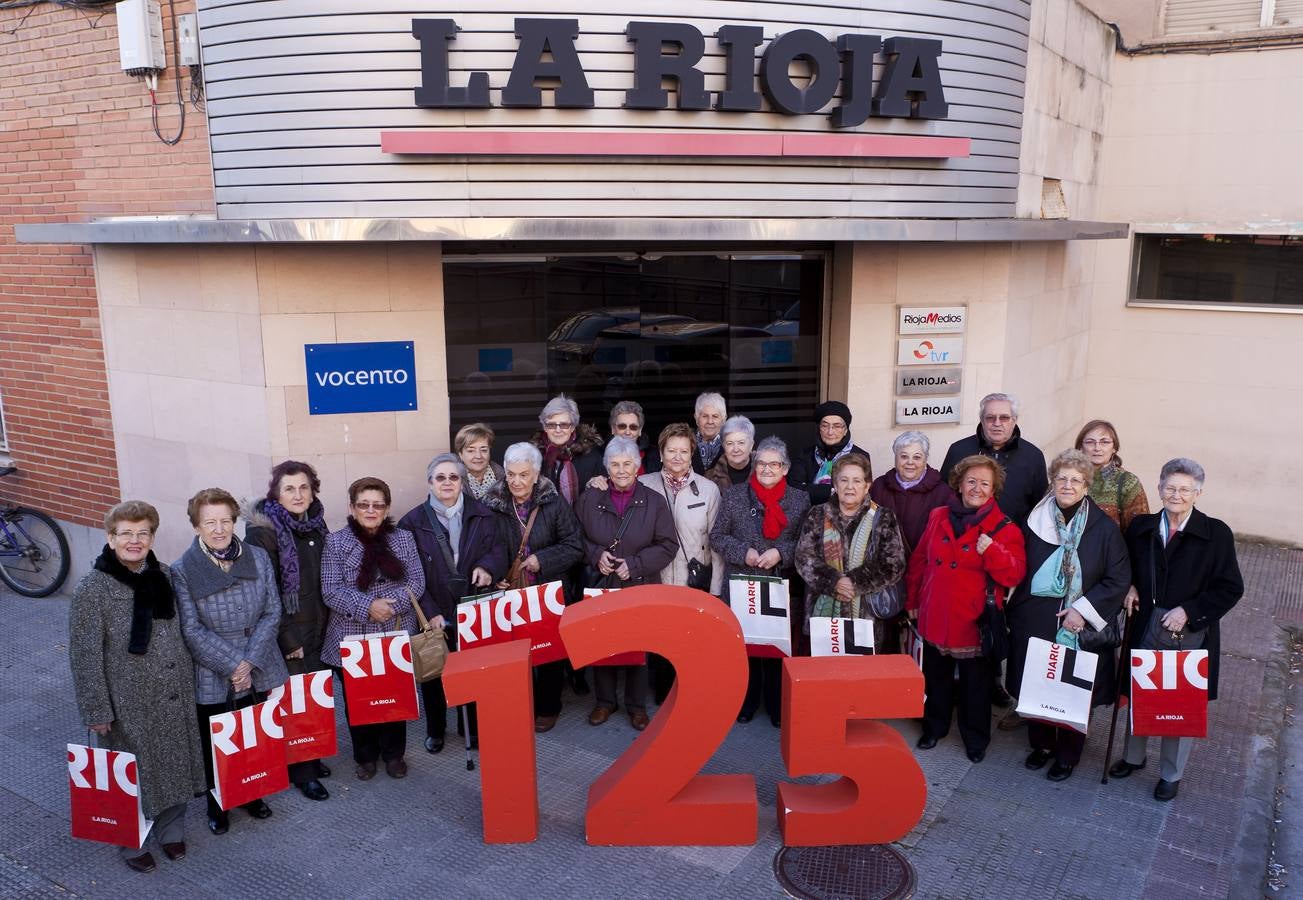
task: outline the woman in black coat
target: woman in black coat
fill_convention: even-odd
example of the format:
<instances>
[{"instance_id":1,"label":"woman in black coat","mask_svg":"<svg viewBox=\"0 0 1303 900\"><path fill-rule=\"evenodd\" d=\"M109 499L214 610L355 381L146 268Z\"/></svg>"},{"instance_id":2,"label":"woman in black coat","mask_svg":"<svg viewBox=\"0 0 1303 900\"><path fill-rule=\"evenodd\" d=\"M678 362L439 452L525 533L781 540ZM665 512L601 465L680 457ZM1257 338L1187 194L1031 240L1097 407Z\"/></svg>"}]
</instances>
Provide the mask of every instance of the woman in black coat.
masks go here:
<instances>
[{"instance_id":1,"label":"woman in black coat","mask_svg":"<svg viewBox=\"0 0 1303 900\"><path fill-rule=\"evenodd\" d=\"M1233 533L1225 523L1207 516L1193 506L1202 492L1205 470L1194 460L1179 458L1168 461L1160 471L1159 493L1163 508L1162 512L1134 517L1125 535L1132 559L1133 585L1126 598L1127 607L1136 611L1128 648L1157 649L1149 634L1152 618L1155 633L1159 628L1180 637L1183 649L1208 649L1208 698L1215 701L1218 691L1220 641L1220 620L1237 604L1245 589L1238 564ZM1153 794L1158 801L1175 799L1194 738L1161 738L1159 779ZM1125 756L1109 770L1112 777L1123 778L1146 765L1147 738L1132 736L1128 727Z\"/></svg>"},{"instance_id":2,"label":"woman in black coat","mask_svg":"<svg viewBox=\"0 0 1303 900\"><path fill-rule=\"evenodd\" d=\"M578 520L550 480L540 477L543 456L533 444L521 442L510 446L504 456L505 481L491 487L484 499L485 506L498 515L503 534L503 544L511 560L507 578L499 582L499 587L508 588L561 580L568 603L582 596L582 589L566 576L583 557L583 541ZM555 726L561 710L561 691L565 678L565 661L561 659L534 667L535 732L547 732Z\"/></svg>"},{"instance_id":3,"label":"woman in black coat","mask_svg":"<svg viewBox=\"0 0 1303 900\"><path fill-rule=\"evenodd\" d=\"M787 579L789 586L789 612L793 612L792 621L804 621L795 614L791 596L798 532L811 503L806 492L787 483L790 464L785 443L774 436L762 439L752 455L752 472L747 482L732 486L724 493L720 509L710 533L710 545L725 561L725 591L729 590L727 578L736 575L778 576ZM766 711L774 727L781 727L781 659L750 657L747 691L737 721L745 723L752 719L763 698Z\"/></svg>"},{"instance_id":4,"label":"woman in black coat","mask_svg":"<svg viewBox=\"0 0 1303 900\"><path fill-rule=\"evenodd\" d=\"M1080 450L1068 450L1056 457L1050 467L1051 493L1033 508L1023 529L1027 559L1026 575L1006 607L1011 634L1011 652L1006 674L1008 691L1014 696L1019 695L1029 639L1035 637L1075 647L1083 631L1099 631L1118 618L1131 579L1126 544L1116 524L1087 495L1097 469ZM1068 728L1028 719L1028 737L1032 749L1025 762L1027 769L1038 770L1054 759L1046 777L1053 782L1069 778L1081 757L1087 736ZM1100 653L1092 705L1112 704L1116 694L1114 654L1112 650Z\"/></svg>"},{"instance_id":5,"label":"woman in black coat","mask_svg":"<svg viewBox=\"0 0 1303 900\"><path fill-rule=\"evenodd\" d=\"M817 439L815 444L804 449L792 465L791 476L793 483L807 491L813 506L828 502L833 493L832 466L837 459L855 452L869 460L869 453L852 442L850 432L851 414L847 405L838 401L828 401L816 406L814 413L817 427Z\"/></svg>"},{"instance_id":6,"label":"woman in black coat","mask_svg":"<svg viewBox=\"0 0 1303 900\"><path fill-rule=\"evenodd\" d=\"M434 627L443 627L448 634L450 649L456 649L455 630L457 604L462 598L487 590L507 573L507 553L496 516L480 502L467 495L462 488L465 481L465 466L455 454L447 453L434 457L427 470L430 498L405 514L397 526L412 533L425 576L425 589L419 599L421 609ZM439 753L445 744L447 702L440 677L420 684L426 711L426 752ZM477 744L474 704L466 708L472 746Z\"/></svg>"},{"instance_id":7,"label":"woman in black coat","mask_svg":"<svg viewBox=\"0 0 1303 900\"><path fill-rule=\"evenodd\" d=\"M320 480L315 470L307 463L287 459L273 468L266 496L247 509L246 542L267 551L276 572L283 612L278 635L278 643L290 675L303 674L325 668L320 656L328 611L321 596L321 563L328 531L319 497ZM288 765L289 778L309 800L326 800L330 795L319 779L331 773L319 759Z\"/></svg>"}]
</instances>

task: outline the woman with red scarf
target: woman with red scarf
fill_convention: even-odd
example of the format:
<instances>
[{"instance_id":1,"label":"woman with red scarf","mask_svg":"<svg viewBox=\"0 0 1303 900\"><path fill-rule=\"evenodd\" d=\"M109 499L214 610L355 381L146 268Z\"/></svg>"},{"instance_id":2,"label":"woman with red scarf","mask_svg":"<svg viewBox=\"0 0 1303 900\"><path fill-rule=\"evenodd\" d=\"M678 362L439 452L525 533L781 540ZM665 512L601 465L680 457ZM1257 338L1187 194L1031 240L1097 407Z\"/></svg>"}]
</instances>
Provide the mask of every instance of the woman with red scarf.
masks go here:
<instances>
[{"instance_id":1,"label":"woman with red scarf","mask_svg":"<svg viewBox=\"0 0 1303 900\"><path fill-rule=\"evenodd\" d=\"M806 492L787 483L790 461L785 443L775 436L760 440L753 454L752 474L747 482L730 487L724 494L720 509L710 533L711 548L725 561L725 577L737 574L777 576L792 580L797 534L810 504ZM750 668L747 693L737 721L745 723L752 719L763 698L766 711L775 727L781 726L781 660L754 657L749 660Z\"/></svg>"},{"instance_id":2,"label":"woman with red scarf","mask_svg":"<svg viewBox=\"0 0 1303 900\"><path fill-rule=\"evenodd\" d=\"M562 496L573 508L592 477L602 474L602 455L593 451L602 447L603 442L599 434L590 426L581 424L578 406L573 400L562 394L549 401L539 415L540 431L535 433L532 441L543 455L542 476L552 482Z\"/></svg>"}]
</instances>

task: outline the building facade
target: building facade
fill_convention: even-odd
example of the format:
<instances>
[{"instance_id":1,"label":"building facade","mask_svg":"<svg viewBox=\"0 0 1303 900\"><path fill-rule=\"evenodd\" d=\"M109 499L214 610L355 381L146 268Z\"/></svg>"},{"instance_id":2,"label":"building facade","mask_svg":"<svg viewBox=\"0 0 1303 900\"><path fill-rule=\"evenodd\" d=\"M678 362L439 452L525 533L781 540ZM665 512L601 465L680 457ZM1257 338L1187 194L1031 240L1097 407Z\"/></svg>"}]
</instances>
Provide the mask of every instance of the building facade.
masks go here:
<instances>
[{"instance_id":1,"label":"building facade","mask_svg":"<svg viewBox=\"0 0 1303 900\"><path fill-rule=\"evenodd\" d=\"M289 455L317 465L333 522L342 521L345 485L365 473L387 478L401 508L424 495L424 466L467 421L491 421L505 442L527 437L546 398L565 390L597 426L618 398L639 399L654 427L691 416L692 396L707 388L796 447L813 441L812 406L829 397L851 405L854 437L884 470L894 434L913 426L930 433L937 462L950 441L976 428L978 398L998 389L1020 396L1022 432L1050 454L1069 445L1083 421L1100 416L1118 424L1126 463L1151 489L1164 459L1192 455L1209 470L1204 506L1242 532L1301 542L1303 527L1283 513L1303 380L1291 363L1303 346L1298 155L1303 118L1290 100L1303 72L1303 28L1219 21L1191 34L1181 3L1125 4L1117 29L1108 3L1011 0L802 4L586 5L562 16L522 16L469 0L450 8L274 0L198 3L201 66L177 68L166 9L168 70L158 77L158 137L147 90L120 69L112 13L94 30L71 9L35 7L0 64L7 204L0 233L0 383L5 448L20 473L0 483L0 494L50 509L95 545L94 523L119 496L147 498L164 513L159 552L168 557L189 541L185 498L214 483L246 496L262 493L270 464ZM382 412L342 388L346 378L401 371ZM178 70L187 114L180 141L175 103ZM346 350L344 369L320 362Z\"/></svg>"}]
</instances>

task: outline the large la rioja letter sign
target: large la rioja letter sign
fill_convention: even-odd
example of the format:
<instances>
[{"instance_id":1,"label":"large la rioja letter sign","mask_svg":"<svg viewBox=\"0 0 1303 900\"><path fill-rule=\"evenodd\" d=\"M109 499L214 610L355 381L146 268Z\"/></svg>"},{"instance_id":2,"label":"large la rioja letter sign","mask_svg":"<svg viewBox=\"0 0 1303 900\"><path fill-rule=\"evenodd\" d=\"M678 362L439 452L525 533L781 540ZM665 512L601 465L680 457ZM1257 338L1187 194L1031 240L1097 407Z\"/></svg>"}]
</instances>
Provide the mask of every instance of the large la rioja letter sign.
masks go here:
<instances>
[{"instance_id":1,"label":"large la rioja letter sign","mask_svg":"<svg viewBox=\"0 0 1303 900\"><path fill-rule=\"evenodd\" d=\"M619 653L646 651L666 657L676 669L676 685L648 727L589 789L586 823L587 843L599 845L735 845L755 843L758 831L756 785L751 774L701 775L699 770L722 743L740 708L747 682L747 657L741 630L729 607L707 594L690 588L658 585L624 589L567 607L560 625L561 638L574 665L583 666ZM780 784L777 807L784 843L791 846L889 842L905 836L923 816L927 787L921 770L898 732L876 719L921 717L924 680L911 658L902 655L784 659L782 754L792 777L832 772L844 776L827 785ZM479 703L484 836L488 843L526 842L537 839L538 809L528 640L451 654L443 677L449 703Z\"/></svg>"}]
</instances>

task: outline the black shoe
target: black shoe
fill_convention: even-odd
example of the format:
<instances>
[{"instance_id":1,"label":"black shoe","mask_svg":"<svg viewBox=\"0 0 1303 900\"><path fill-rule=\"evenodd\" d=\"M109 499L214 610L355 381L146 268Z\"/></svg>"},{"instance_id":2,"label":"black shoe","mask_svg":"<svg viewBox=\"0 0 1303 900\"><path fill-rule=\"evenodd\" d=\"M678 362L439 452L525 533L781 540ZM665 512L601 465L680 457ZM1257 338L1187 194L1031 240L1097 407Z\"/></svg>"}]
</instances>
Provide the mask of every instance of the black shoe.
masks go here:
<instances>
[{"instance_id":1,"label":"black shoe","mask_svg":"<svg viewBox=\"0 0 1303 900\"><path fill-rule=\"evenodd\" d=\"M319 779L330 777L332 773L329 767L319 761L317 765L318 772L317 776Z\"/></svg>"},{"instance_id":2,"label":"black shoe","mask_svg":"<svg viewBox=\"0 0 1303 900\"><path fill-rule=\"evenodd\" d=\"M1154 792L1154 799L1161 801L1169 801L1173 799L1177 796L1179 789L1179 780L1175 781L1168 781L1161 779L1157 783Z\"/></svg>"},{"instance_id":3,"label":"black shoe","mask_svg":"<svg viewBox=\"0 0 1303 900\"><path fill-rule=\"evenodd\" d=\"M303 795L309 799L316 801L323 801L329 798L329 793L319 780L313 779L298 786Z\"/></svg>"},{"instance_id":4,"label":"black shoe","mask_svg":"<svg viewBox=\"0 0 1303 900\"><path fill-rule=\"evenodd\" d=\"M967 752L967 757L973 764L981 763L985 757L985 749L981 750L973 750Z\"/></svg>"},{"instance_id":5,"label":"black shoe","mask_svg":"<svg viewBox=\"0 0 1303 900\"><path fill-rule=\"evenodd\" d=\"M1056 760L1047 773L1047 779L1053 782L1060 782L1069 778L1072 774L1074 770L1074 766Z\"/></svg>"},{"instance_id":6,"label":"black shoe","mask_svg":"<svg viewBox=\"0 0 1303 900\"><path fill-rule=\"evenodd\" d=\"M1049 761L1052 757L1052 752L1041 749L1033 749L1026 758L1025 763L1025 768L1035 771L1043 768Z\"/></svg>"},{"instance_id":7,"label":"black shoe","mask_svg":"<svg viewBox=\"0 0 1303 900\"><path fill-rule=\"evenodd\" d=\"M156 867L155 861L151 853L147 851L137 856L126 859L125 862L128 867L134 871L140 873L147 873L155 871Z\"/></svg>"},{"instance_id":8,"label":"black shoe","mask_svg":"<svg viewBox=\"0 0 1303 900\"><path fill-rule=\"evenodd\" d=\"M770 717L771 725L775 728L781 729L781 717Z\"/></svg>"},{"instance_id":9,"label":"black shoe","mask_svg":"<svg viewBox=\"0 0 1303 900\"><path fill-rule=\"evenodd\" d=\"M1014 705L1014 699L1003 686L997 684L993 686L992 695L992 701L993 705L1003 708L1008 708Z\"/></svg>"},{"instance_id":10,"label":"black shoe","mask_svg":"<svg viewBox=\"0 0 1303 900\"><path fill-rule=\"evenodd\" d=\"M443 735L439 736L427 736L424 743L426 753L435 754L439 753L443 750L445 742Z\"/></svg>"},{"instance_id":11,"label":"black shoe","mask_svg":"<svg viewBox=\"0 0 1303 900\"><path fill-rule=\"evenodd\" d=\"M262 799L258 799L241 807L255 819L266 819L272 815L272 811Z\"/></svg>"},{"instance_id":12,"label":"black shoe","mask_svg":"<svg viewBox=\"0 0 1303 900\"><path fill-rule=\"evenodd\" d=\"M737 716L736 722L745 724L751 722L754 715L746 713L742 713Z\"/></svg>"},{"instance_id":13,"label":"black shoe","mask_svg":"<svg viewBox=\"0 0 1303 900\"><path fill-rule=\"evenodd\" d=\"M576 696L586 696L591 692L586 679L583 674L577 672L572 675L571 682L572 689Z\"/></svg>"},{"instance_id":14,"label":"black shoe","mask_svg":"<svg viewBox=\"0 0 1303 900\"><path fill-rule=\"evenodd\" d=\"M929 750L933 748L937 745L937 739L929 733L925 732L916 740L916 748L924 750Z\"/></svg>"},{"instance_id":15,"label":"black shoe","mask_svg":"<svg viewBox=\"0 0 1303 900\"><path fill-rule=\"evenodd\" d=\"M208 813L207 822L210 832L216 835L226 834L229 829L229 818L227 812L219 809L209 809Z\"/></svg>"},{"instance_id":16,"label":"black shoe","mask_svg":"<svg viewBox=\"0 0 1303 900\"><path fill-rule=\"evenodd\" d=\"M1109 776L1113 778L1120 779L1129 777L1134 772L1143 769L1146 764L1144 760L1139 764L1132 764L1123 759L1113 765L1108 771Z\"/></svg>"}]
</instances>

